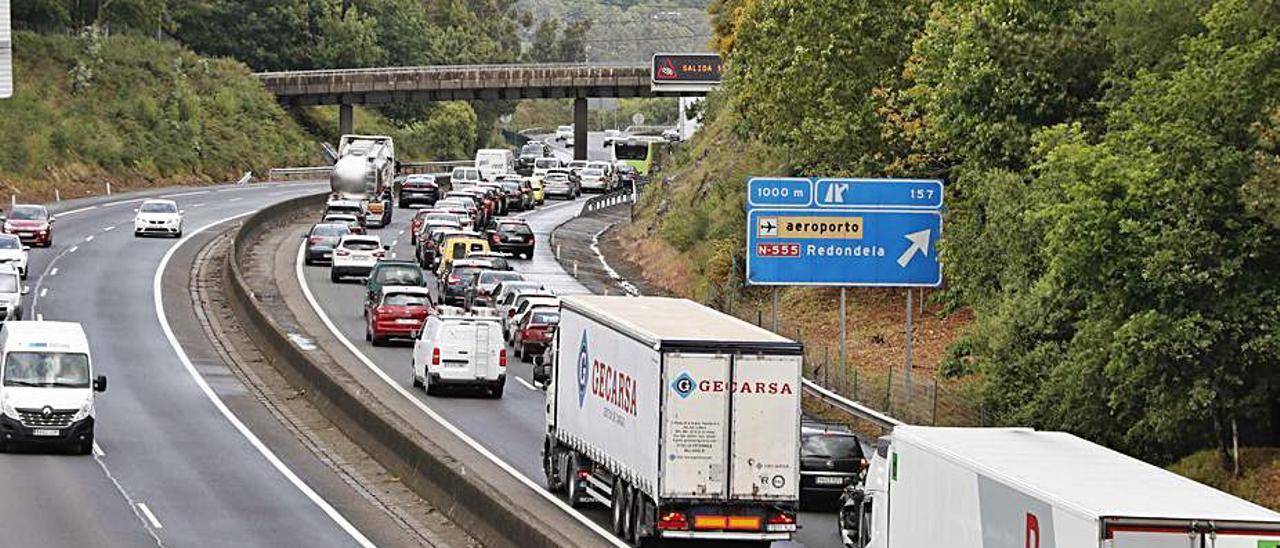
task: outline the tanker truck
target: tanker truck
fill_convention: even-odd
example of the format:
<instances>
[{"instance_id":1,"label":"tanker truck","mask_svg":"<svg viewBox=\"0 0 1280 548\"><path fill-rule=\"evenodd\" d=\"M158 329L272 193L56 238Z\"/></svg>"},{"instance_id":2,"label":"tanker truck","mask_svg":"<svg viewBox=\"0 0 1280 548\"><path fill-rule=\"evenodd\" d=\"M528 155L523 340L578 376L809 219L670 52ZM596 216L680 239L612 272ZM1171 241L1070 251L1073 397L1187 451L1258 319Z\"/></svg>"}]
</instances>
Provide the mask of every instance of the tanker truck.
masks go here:
<instances>
[{"instance_id":1,"label":"tanker truck","mask_svg":"<svg viewBox=\"0 0 1280 548\"><path fill-rule=\"evenodd\" d=\"M382 227L390 224L392 215L391 198L393 181L396 169L393 139L387 136L342 135L338 149L338 156L330 177L331 189L330 203L353 202L359 205L363 213L360 217L365 227Z\"/></svg>"}]
</instances>

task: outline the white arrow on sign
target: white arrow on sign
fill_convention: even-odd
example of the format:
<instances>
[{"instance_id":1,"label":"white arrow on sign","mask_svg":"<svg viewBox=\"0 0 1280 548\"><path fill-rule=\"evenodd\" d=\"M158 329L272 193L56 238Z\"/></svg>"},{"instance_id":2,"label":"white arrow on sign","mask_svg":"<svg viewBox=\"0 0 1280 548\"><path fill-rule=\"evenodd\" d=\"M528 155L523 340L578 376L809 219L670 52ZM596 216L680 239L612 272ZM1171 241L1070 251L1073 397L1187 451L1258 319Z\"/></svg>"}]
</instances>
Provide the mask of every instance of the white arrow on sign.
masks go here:
<instances>
[{"instance_id":1,"label":"white arrow on sign","mask_svg":"<svg viewBox=\"0 0 1280 548\"><path fill-rule=\"evenodd\" d=\"M926 256L928 255L928 250L931 233L931 229L928 229L904 235L912 243L907 249L897 260L900 267L906 267L918 251Z\"/></svg>"}]
</instances>

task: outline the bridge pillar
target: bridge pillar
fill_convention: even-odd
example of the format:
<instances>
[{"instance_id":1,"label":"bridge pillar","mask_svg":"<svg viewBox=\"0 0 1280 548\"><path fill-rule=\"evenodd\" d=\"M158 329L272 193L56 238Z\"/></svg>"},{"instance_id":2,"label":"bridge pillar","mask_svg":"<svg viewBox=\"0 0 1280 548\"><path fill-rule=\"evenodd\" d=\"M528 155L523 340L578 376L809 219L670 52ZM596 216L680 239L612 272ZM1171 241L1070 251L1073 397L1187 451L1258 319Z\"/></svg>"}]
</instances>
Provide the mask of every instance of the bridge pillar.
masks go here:
<instances>
[{"instance_id":1,"label":"bridge pillar","mask_svg":"<svg viewBox=\"0 0 1280 548\"><path fill-rule=\"evenodd\" d=\"M575 160L588 160L588 103L587 99L583 97L575 98L574 107L574 138L575 142L574 155Z\"/></svg>"},{"instance_id":2,"label":"bridge pillar","mask_svg":"<svg viewBox=\"0 0 1280 548\"><path fill-rule=\"evenodd\" d=\"M354 134L353 123L353 105L348 103L342 103L339 107L339 135Z\"/></svg>"}]
</instances>

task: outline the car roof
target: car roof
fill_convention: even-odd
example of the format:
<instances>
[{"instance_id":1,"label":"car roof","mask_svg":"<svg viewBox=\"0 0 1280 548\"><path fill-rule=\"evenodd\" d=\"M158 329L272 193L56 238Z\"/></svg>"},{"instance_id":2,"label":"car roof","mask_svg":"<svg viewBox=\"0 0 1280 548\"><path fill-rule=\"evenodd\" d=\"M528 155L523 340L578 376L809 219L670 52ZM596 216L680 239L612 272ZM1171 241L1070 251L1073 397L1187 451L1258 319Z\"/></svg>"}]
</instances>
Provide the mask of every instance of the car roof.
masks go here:
<instances>
[{"instance_id":1,"label":"car roof","mask_svg":"<svg viewBox=\"0 0 1280 548\"><path fill-rule=\"evenodd\" d=\"M353 220L357 218L355 215L347 213L329 213L324 216L325 219L334 218L340 218L345 219L349 218Z\"/></svg>"},{"instance_id":2,"label":"car roof","mask_svg":"<svg viewBox=\"0 0 1280 548\"><path fill-rule=\"evenodd\" d=\"M75 322L49 321L10 321L4 323L3 328L6 334L6 344L9 350L64 351L89 353L89 345L84 331L80 324Z\"/></svg>"},{"instance_id":3,"label":"car roof","mask_svg":"<svg viewBox=\"0 0 1280 548\"><path fill-rule=\"evenodd\" d=\"M154 198L150 199L142 200L142 204L152 203L169 204L176 205L176 201L169 199L161 199Z\"/></svg>"},{"instance_id":4,"label":"car roof","mask_svg":"<svg viewBox=\"0 0 1280 548\"><path fill-rule=\"evenodd\" d=\"M359 206L359 202L353 200L341 199L333 199L326 202L326 206L333 206L337 205L344 206L352 206L357 207Z\"/></svg>"},{"instance_id":5,"label":"car roof","mask_svg":"<svg viewBox=\"0 0 1280 548\"><path fill-rule=\"evenodd\" d=\"M312 228L313 231L320 227L330 227L348 229L350 228L347 225L343 223L320 222L313 225Z\"/></svg>"},{"instance_id":6,"label":"car roof","mask_svg":"<svg viewBox=\"0 0 1280 548\"><path fill-rule=\"evenodd\" d=\"M385 265L398 266L412 266L417 268L421 268L416 261L410 259L392 258L385 259L381 259L375 263L374 268Z\"/></svg>"}]
</instances>

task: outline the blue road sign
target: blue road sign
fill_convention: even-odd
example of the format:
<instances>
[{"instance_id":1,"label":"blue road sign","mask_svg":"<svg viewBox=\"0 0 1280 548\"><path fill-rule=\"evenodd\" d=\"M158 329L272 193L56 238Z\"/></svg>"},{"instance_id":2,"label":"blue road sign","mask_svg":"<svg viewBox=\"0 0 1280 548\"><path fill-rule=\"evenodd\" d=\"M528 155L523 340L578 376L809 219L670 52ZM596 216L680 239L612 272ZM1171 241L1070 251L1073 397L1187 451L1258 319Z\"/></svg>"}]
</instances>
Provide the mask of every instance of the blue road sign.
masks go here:
<instances>
[{"instance_id":1,"label":"blue road sign","mask_svg":"<svg viewBox=\"0 0 1280 548\"><path fill-rule=\"evenodd\" d=\"M842 179L758 179L749 181L747 212L747 283L755 285L894 286L938 287L943 279L935 245L941 233L942 184L937 181Z\"/></svg>"}]
</instances>

